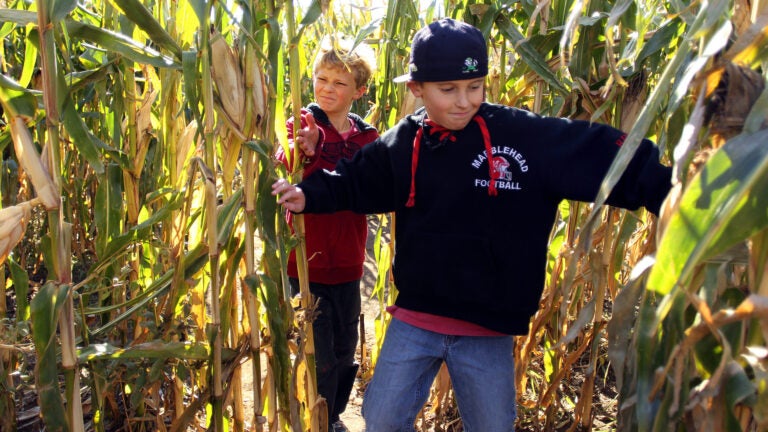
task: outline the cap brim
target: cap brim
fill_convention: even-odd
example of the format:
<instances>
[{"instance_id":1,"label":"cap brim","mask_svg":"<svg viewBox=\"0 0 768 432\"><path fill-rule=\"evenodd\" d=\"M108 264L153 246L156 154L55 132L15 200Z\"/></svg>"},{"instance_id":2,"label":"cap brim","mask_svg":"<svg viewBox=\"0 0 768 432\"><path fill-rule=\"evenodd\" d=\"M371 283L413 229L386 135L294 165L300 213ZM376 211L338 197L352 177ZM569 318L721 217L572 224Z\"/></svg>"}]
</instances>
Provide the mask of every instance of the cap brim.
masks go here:
<instances>
[{"instance_id":1,"label":"cap brim","mask_svg":"<svg viewBox=\"0 0 768 432\"><path fill-rule=\"evenodd\" d=\"M408 74L401 75L393 79L393 82L398 83L406 82L412 80L410 73L406 73Z\"/></svg>"}]
</instances>

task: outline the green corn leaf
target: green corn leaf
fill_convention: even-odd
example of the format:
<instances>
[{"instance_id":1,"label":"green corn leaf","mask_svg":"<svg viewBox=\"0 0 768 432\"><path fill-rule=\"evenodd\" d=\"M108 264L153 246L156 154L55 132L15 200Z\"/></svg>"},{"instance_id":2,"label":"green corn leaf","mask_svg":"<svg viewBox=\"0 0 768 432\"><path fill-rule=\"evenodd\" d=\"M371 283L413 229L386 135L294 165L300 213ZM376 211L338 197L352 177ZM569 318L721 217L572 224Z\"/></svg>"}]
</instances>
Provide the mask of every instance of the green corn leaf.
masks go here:
<instances>
[{"instance_id":1,"label":"green corn leaf","mask_svg":"<svg viewBox=\"0 0 768 432\"><path fill-rule=\"evenodd\" d=\"M182 50L175 40L154 17L144 4L136 0L113 0L128 18L139 27L147 33L151 40L159 46L169 51L176 57L177 61L180 61L182 56Z\"/></svg>"},{"instance_id":2,"label":"green corn leaf","mask_svg":"<svg viewBox=\"0 0 768 432\"><path fill-rule=\"evenodd\" d=\"M649 289L661 294L667 294L677 285L685 285L697 265L768 227L768 194L755 192L768 190L768 147L763 144L768 141L768 129L756 133L741 135L729 141L714 154L700 172L690 183L682 195L679 209L672 215L657 252L657 262L650 275L648 283Z\"/></svg>"},{"instance_id":3,"label":"green corn leaf","mask_svg":"<svg viewBox=\"0 0 768 432\"><path fill-rule=\"evenodd\" d=\"M64 104L62 107L62 118L64 126L72 139L73 144L77 147L78 151L89 163L96 174L103 174L105 169L101 154L98 148L97 139L92 135L83 121L82 117L75 107L70 97L63 98ZM64 84L62 78L60 85L65 88Z\"/></svg>"},{"instance_id":4,"label":"green corn leaf","mask_svg":"<svg viewBox=\"0 0 768 432\"><path fill-rule=\"evenodd\" d=\"M219 245L225 244L229 238L233 237L233 230L236 229L235 224L240 213L242 201L243 189L239 189L230 196L224 204L219 207L217 214L218 214L217 225L218 236L217 241Z\"/></svg>"},{"instance_id":5,"label":"green corn leaf","mask_svg":"<svg viewBox=\"0 0 768 432\"><path fill-rule=\"evenodd\" d=\"M122 34L81 22L66 20L67 30L72 38L78 38L92 42L106 49L120 54L138 63L147 64L160 68L165 68L180 69L181 53L180 48L176 59L163 55L154 49L138 42ZM171 50L175 55L177 51Z\"/></svg>"},{"instance_id":6,"label":"green corn leaf","mask_svg":"<svg viewBox=\"0 0 768 432\"><path fill-rule=\"evenodd\" d=\"M562 79L557 77L550 69L546 61L539 52L535 50L509 19L504 14L499 14L496 19L496 24L500 32L512 42L514 48L519 54L522 60L554 89L566 96L571 91L562 84ZM571 85L567 83L568 87Z\"/></svg>"},{"instance_id":7,"label":"green corn leaf","mask_svg":"<svg viewBox=\"0 0 768 432\"><path fill-rule=\"evenodd\" d=\"M30 119L35 118L37 105L37 101L33 94L26 90L18 88L16 82L0 74L0 99L0 103L8 116L22 116Z\"/></svg>"},{"instance_id":8,"label":"green corn leaf","mask_svg":"<svg viewBox=\"0 0 768 432\"><path fill-rule=\"evenodd\" d=\"M24 269L13 259L10 256L7 261L15 291L16 299L16 322L27 321L30 317L30 311L27 297L29 290L29 278L25 269Z\"/></svg>"},{"instance_id":9,"label":"green corn leaf","mask_svg":"<svg viewBox=\"0 0 768 432\"><path fill-rule=\"evenodd\" d=\"M31 313L33 333L33 338L37 355L36 372L36 380L40 410L41 414L46 425L46 430L55 431L66 431L68 423L60 390L58 378L59 372L56 353L57 349L56 334L60 311L65 302L69 287L65 285L58 285L53 282L48 282L40 288L31 302Z\"/></svg>"},{"instance_id":10,"label":"green corn leaf","mask_svg":"<svg viewBox=\"0 0 768 432\"><path fill-rule=\"evenodd\" d=\"M320 0L312 0L303 17L300 23L302 27L308 26L316 22L318 18L322 15L322 11L321 4ZM299 30L299 36L302 33L302 29Z\"/></svg>"},{"instance_id":11,"label":"green corn leaf","mask_svg":"<svg viewBox=\"0 0 768 432\"><path fill-rule=\"evenodd\" d=\"M50 0L53 4L47 9L51 11L49 19L52 22L59 22L62 20L73 11L74 11L77 6L77 0Z\"/></svg>"},{"instance_id":12,"label":"green corn leaf","mask_svg":"<svg viewBox=\"0 0 768 432\"><path fill-rule=\"evenodd\" d=\"M96 243L97 247L96 252L102 263L111 261L108 257L118 251L125 252L127 245L134 240L134 234L119 235L121 221L123 217L123 188L122 171L115 163L111 163L106 166L106 171L98 183L95 196L94 215L94 223L98 231L106 234L96 237Z\"/></svg>"},{"instance_id":13,"label":"green corn leaf","mask_svg":"<svg viewBox=\"0 0 768 432\"><path fill-rule=\"evenodd\" d=\"M31 11L15 9L0 9L0 22L9 23L14 23L20 26L24 26L37 23L37 14Z\"/></svg>"}]
</instances>

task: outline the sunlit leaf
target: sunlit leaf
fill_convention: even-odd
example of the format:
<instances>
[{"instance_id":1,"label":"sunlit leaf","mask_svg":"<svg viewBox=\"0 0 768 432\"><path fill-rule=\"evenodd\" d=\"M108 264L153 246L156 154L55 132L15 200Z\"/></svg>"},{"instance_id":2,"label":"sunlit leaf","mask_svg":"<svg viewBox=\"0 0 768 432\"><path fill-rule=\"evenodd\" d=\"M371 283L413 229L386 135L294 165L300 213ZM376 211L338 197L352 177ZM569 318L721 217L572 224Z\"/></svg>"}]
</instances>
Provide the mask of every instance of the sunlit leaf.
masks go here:
<instances>
[{"instance_id":1,"label":"sunlit leaf","mask_svg":"<svg viewBox=\"0 0 768 432\"><path fill-rule=\"evenodd\" d=\"M741 135L731 140L714 154L700 172L688 185L681 199L680 207L671 218L657 253L657 263L650 275L648 284L649 288L661 294L667 294L677 285L686 283L696 265L740 242L768 226L768 195L754 191L768 190L768 147L764 145L768 137L768 129L752 134Z\"/></svg>"},{"instance_id":2,"label":"sunlit leaf","mask_svg":"<svg viewBox=\"0 0 768 432\"><path fill-rule=\"evenodd\" d=\"M121 9L130 20L145 31L153 42L172 53L175 57L177 62L181 59L182 49L175 40L154 17L144 4L136 0L113 0Z\"/></svg>"},{"instance_id":3,"label":"sunlit leaf","mask_svg":"<svg viewBox=\"0 0 768 432\"><path fill-rule=\"evenodd\" d=\"M537 51L535 51L525 39L523 35L512 23L506 16L500 14L495 21L500 30L512 43L514 48L520 55L523 61L549 84L554 89L564 94L568 94L568 90L563 84L560 79L553 74L546 62Z\"/></svg>"},{"instance_id":4,"label":"sunlit leaf","mask_svg":"<svg viewBox=\"0 0 768 432\"><path fill-rule=\"evenodd\" d=\"M178 52L178 59L174 59L163 55L154 49L138 42L122 34L114 32L84 23L70 20L66 21L68 31L70 36L84 39L97 44L107 49L121 54L137 62L151 65L157 67L161 67L179 69L180 65L181 51Z\"/></svg>"}]
</instances>

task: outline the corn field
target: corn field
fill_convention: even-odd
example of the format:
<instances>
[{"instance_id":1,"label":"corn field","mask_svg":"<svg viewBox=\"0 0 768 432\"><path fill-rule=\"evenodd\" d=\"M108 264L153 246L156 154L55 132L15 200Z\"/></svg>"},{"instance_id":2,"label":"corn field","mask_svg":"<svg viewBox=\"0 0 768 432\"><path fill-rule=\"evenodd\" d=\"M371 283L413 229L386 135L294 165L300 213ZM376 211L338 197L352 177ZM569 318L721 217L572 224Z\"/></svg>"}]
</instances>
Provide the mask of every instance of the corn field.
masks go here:
<instances>
[{"instance_id":1,"label":"corn field","mask_svg":"<svg viewBox=\"0 0 768 432\"><path fill-rule=\"evenodd\" d=\"M392 78L405 72L412 33L434 18L447 16L473 23L487 36L491 61L486 99L548 115L606 123L629 133L595 203L563 202L551 237L547 285L527 336L517 339L518 431L764 431L768 429L768 10L765 1L725 0L503 0L285 1L3 0L0 9L0 146L2 150L0 250L4 291L0 304L0 430L95 431L324 431L326 407L315 391L310 295L302 275L302 305L292 304L285 269L289 250L304 251L301 217L293 234L269 189L274 180L287 175L272 157L279 146L287 146L285 120L311 101L311 59L322 36L339 31L371 45L377 52L378 69L366 95L351 107L384 133L418 104ZM642 210L630 212L602 205L642 137L659 143L666 163L674 168L673 188L658 218ZM377 215L375 294L382 308L370 359L373 368L387 320L383 310L397 293L390 279L389 215ZM461 431L448 381L439 376L418 430ZM252 374L254 385L243 386L242 374Z\"/></svg>"}]
</instances>

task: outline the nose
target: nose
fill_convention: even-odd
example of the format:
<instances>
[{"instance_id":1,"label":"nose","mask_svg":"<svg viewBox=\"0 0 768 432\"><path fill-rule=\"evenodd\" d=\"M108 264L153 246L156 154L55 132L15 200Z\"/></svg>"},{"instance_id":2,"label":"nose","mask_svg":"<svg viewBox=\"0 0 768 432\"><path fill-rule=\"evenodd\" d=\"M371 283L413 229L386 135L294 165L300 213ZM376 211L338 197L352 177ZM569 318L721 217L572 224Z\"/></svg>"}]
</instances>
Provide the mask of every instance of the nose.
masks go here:
<instances>
[{"instance_id":1,"label":"nose","mask_svg":"<svg viewBox=\"0 0 768 432\"><path fill-rule=\"evenodd\" d=\"M465 107L469 106L469 92L465 89L460 91L457 94L456 105L459 107Z\"/></svg>"}]
</instances>

